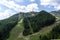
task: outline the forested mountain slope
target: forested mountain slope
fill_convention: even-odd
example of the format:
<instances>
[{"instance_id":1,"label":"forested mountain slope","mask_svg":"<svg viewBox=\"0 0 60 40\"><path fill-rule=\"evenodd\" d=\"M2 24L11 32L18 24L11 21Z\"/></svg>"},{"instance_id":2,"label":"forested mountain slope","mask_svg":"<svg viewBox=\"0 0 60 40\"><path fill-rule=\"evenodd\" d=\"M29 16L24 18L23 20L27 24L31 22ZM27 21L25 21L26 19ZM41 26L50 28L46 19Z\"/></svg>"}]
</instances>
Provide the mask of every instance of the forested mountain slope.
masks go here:
<instances>
[{"instance_id":1,"label":"forested mountain slope","mask_svg":"<svg viewBox=\"0 0 60 40\"><path fill-rule=\"evenodd\" d=\"M51 15L51 14L45 11L40 11L40 12L18 13L18 14L16 14L7 19L5 19L0 21L0 40L45 40L43 38L46 38L43 36L43 34L47 34L48 31L48 29L49 31L52 30L54 26L51 26L57 24L55 23L56 22L56 19L55 16ZM42 38L41 36L43 36ZM48 37L50 38L49 36ZM50 33L50 32L49 32ZM53 32L52 33L53 33ZM47 38L47 37L46 37Z\"/></svg>"}]
</instances>

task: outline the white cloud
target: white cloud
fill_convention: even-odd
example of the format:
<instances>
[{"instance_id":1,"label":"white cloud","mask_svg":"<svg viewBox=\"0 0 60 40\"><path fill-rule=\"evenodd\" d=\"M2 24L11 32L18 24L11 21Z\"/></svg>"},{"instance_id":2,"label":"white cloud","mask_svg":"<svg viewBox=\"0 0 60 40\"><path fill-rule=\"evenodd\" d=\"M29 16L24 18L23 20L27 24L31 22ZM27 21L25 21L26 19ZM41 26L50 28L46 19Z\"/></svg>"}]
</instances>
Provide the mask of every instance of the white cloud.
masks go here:
<instances>
[{"instance_id":1,"label":"white cloud","mask_svg":"<svg viewBox=\"0 0 60 40\"><path fill-rule=\"evenodd\" d=\"M38 4L34 3L28 4L27 6L21 5L16 4L14 1L9 1L9 2L6 0L0 0L0 4L2 4L9 8L19 12L24 12L33 10L31 11L33 11L37 9L38 11ZM29 8L29 6L30 6L30 7Z\"/></svg>"},{"instance_id":2,"label":"white cloud","mask_svg":"<svg viewBox=\"0 0 60 40\"><path fill-rule=\"evenodd\" d=\"M30 2L34 2L36 0L30 0Z\"/></svg>"},{"instance_id":3,"label":"white cloud","mask_svg":"<svg viewBox=\"0 0 60 40\"><path fill-rule=\"evenodd\" d=\"M21 3L25 1L23 0L15 0L15 2L20 2Z\"/></svg>"},{"instance_id":4,"label":"white cloud","mask_svg":"<svg viewBox=\"0 0 60 40\"><path fill-rule=\"evenodd\" d=\"M0 6L0 10L1 12L1 8Z\"/></svg>"},{"instance_id":5,"label":"white cloud","mask_svg":"<svg viewBox=\"0 0 60 40\"><path fill-rule=\"evenodd\" d=\"M49 4L51 0L40 0L42 6L43 5L48 5Z\"/></svg>"},{"instance_id":6,"label":"white cloud","mask_svg":"<svg viewBox=\"0 0 60 40\"><path fill-rule=\"evenodd\" d=\"M0 4L1 4L9 8L10 9L5 10L4 12L0 12L0 19L4 19L9 17L17 12L25 12L35 11L39 11L38 4L34 3L29 4L25 6L26 5L20 5L16 4L13 0L9 1L5 0L0 0ZM16 12L12 11L11 9L15 10Z\"/></svg>"},{"instance_id":7,"label":"white cloud","mask_svg":"<svg viewBox=\"0 0 60 40\"><path fill-rule=\"evenodd\" d=\"M40 5L46 6L50 6L51 7L52 5L55 9L59 10L60 9L59 5L60 7L60 0L40 0Z\"/></svg>"},{"instance_id":8,"label":"white cloud","mask_svg":"<svg viewBox=\"0 0 60 40\"><path fill-rule=\"evenodd\" d=\"M38 11L38 9L39 9L37 4L36 3L32 3L32 4L27 5L26 9L28 12L31 11Z\"/></svg>"},{"instance_id":9,"label":"white cloud","mask_svg":"<svg viewBox=\"0 0 60 40\"><path fill-rule=\"evenodd\" d=\"M43 5L45 6L50 5L56 5L58 1L56 0L40 0L42 6Z\"/></svg>"},{"instance_id":10,"label":"white cloud","mask_svg":"<svg viewBox=\"0 0 60 40\"><path fill-rule=\"evenodd\" d=\"M36 0L13 0L16 2L22 3L26 1L30 2L34 2Z\"/></svg>"},{"instance_id":11,"label":"white cloud","mask_svg":"<svg viewBox=\"0 0 60 40\"><path fill-rule=\"evenodd\" d=\"M0 12L0 20L5 18L9 17L9 15L7 11L7 10L4 12Z\"/></svg>"},{"instance_id":12,"label":"white cloud","mask_svg":"<svg viewBox=\"0 0 60 40\"><path fill-rule=\"evenodd\" d=\"M0 0L0 4L1 4L7 7L16 11L18 10L18 7L21 7L13 1L9 1L9 2L6 0Z\"/></svg>"},{"instance_id":13,"label":"white cloud","mask_svg":"<svg viewBox=\"0 0 60 40\"><path fill-rule=\"evenodd\" d=\"M6 9L8 10L3 11L5 12L0 12L0 20L7 18L13 15L14 14L16 13L11 11L13 10Z\"/></svg>"},{"instance_id":14,"label":"white cloud","mask_svg":"<svg viewBox=\"0 0 60 40\"><path fill-rule=\"evenodd\" d=\"M58 5L53 8L56 8L56 10L60 10L60 5Z\"/></svg>"},{"instance_id":15,"label":"white cloud","mask_svg":"<svg viewBox=\"0 0 60 40\"><path fill-rule=\"evenodd\" d=\"M20 8L20 12L27 12L34 11L38 11L39 9L37 4L35 3L31 3L31 4L26 5L28 6L21 6Z\"/></svg>"}]
</instances>

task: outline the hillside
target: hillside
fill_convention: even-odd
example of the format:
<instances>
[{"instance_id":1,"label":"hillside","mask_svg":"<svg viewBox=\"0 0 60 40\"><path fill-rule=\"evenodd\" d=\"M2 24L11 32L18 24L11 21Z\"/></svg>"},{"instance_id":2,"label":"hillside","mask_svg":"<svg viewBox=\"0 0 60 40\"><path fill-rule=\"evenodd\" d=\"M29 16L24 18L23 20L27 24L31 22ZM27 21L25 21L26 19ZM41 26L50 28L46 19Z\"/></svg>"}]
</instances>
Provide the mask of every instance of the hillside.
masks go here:
<instances>
[{"instance_id":1,"label":"hillside","mask_svg":"<svg viewBox=\"0 0 60 40\"><path fill-rule=\"evenodd\" d=\"M10 17L10 18L3 20L0 21L0 27L1 29L0 29L0 34L1 32L5 34L5 36L2 34L3 36L0 35L0 40L44 40L44 39L41 39L44 38L44 35L46 35L47 33L50 33L50 31L52 31L52 29L55 27L55 25L59 24L60 22L58 20L55 22L55 16L51 15L50 13L44 11L41 11L41 12L37 12L37 14L35 14L36 12L30 12L30 14L27 13L24 13L23 14L21 13L21 16L20 13L17 14ZM25 36L23 35L23 33L25 29L25 26L27 26L28 29L30 29L30 31L29 32L32 32L32 30L37 28L38 29L39 28L39 31L36 32L34 32ZM28 17L29 21L27 20ZM8 27L5 29L5 27ZM3 30L4 32L1 31ZM26 21L24 22L24 20ZM40 22L42 22L41 24ZM45 24L43 24L44 22ZM39 25L37 25L38 23ZM12 27L11 29L10 27ZM40 29L39 27L41 27ZM8 29L9 31L7 31ZM41 36L43 36L42 38ZM51 23L48 23L51 22ZM5 25L7 25L5 26ZM44 26L42 27L42 26ZM2 28L2 27L4 27ZM7 32L9 32L7 33ZM7 35L9 35L7 36ZM33 14L32 13L33 13ZM28 15L29 15L29 16ZM60 20L60 19L59 20ZM37 21L37 22L36 22ZM40 24L39 23L40 23ZM3 25L4 24L4 25ZM30 25L29 25L30 24ZM31 27L30 26L31 26ZM30 27L30 28L29 27ZM33 28L32 28L33 27ZM9 29L10 29L10 30ZM5 30L5 31L4 31ZM48 36L49 37L49 36ZM41 38L40 37L41 37Z\"/></svg>"},{"instance_id":2,"label":"hillside","mask_svg":"<svg viewBox=\"0 0 60 40\"><path fill-rule=\"evenodd\" d=\"M24 36L37 32L39 32L40 29L46 26L50 25L54 23L56 18L52 15L45 11L42 11L38 13L38 15L31 17L24 18L23 22L24 24L24 30L23 34Z\"/></svg>"},{"instance_id":3,"label":"hillside","mask_svg":"<svg viewBox=\"0 0 60 40\"><path fill-rule=\"evenodd\" d=\"M22 35L22 32L24 28L23 27L22 23L22 19L21 19L14 29L9 33L11 34L10 37L6 40L38 40L40 35L45 35L50 32L53 28L53 27L59 23L56 22L55 24L45 27L38 32L31 35L25 36ZM21 24L21 25L20 26L20 24Z\"/></svg>"},{"instance_id":4,"label":"hillside","mask_svg":"<svg viewBox=\"0 0 60 40\"><path fill-rule=\"evenodd\" d=\"M31 14L30 13L28 14L28 13L18 13L6 19L3 20L0 20L0 40L6 40L9 37L10 34L10 32L17 24L21 20L21 18L28 17L28 16L33 16L35 14L34 12L31 12L32 14ZM33 15L32 15L33 14Z\"/></svg>"},{"instance_id":5,"label":"hillside","mask_svg":"<svg viewBox=\"0 0 60 40\"><path fill-rule=\"evenodd\" d=\"M60 10L56 11L53 11L49 13L56 15L54 16L60 17Z\"/></svg>"}]
</instances>

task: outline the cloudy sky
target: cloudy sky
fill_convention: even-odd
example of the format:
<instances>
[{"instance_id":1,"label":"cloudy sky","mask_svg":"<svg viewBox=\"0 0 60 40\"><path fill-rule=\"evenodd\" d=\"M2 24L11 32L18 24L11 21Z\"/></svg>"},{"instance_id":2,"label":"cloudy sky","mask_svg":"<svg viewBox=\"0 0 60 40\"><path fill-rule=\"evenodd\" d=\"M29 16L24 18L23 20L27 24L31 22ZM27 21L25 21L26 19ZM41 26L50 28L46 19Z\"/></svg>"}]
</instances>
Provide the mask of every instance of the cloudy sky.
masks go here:
<instances>
[{"instance_id":1,"label":"cloudy sky","mask_svg":"<svg viewBox=\"0 0 60 40\"><path fill-rule=\"evenodd\" d=\"M60 0L0 0L0 20L3 19L10 17L10 16L15 14L19 12L24 12L37 11L44 10L48 11L59 10L60 8Z\"/></svg>"}]
</instances>

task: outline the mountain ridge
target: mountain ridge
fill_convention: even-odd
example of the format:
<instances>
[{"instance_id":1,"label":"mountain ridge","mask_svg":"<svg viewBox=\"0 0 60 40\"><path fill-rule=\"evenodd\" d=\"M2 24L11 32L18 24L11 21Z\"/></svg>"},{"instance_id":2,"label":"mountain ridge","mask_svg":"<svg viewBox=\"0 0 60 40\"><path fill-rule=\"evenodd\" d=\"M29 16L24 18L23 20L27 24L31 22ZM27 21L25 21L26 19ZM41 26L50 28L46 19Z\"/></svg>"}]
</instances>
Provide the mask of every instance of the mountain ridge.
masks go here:
<instances>
[{"instance_id":1,"label":"mountain ridge","mask_svg":"<svg viewBox=\"0 0 60 40\"><path fill-rule=\"evenodd\" d=\"M37 17L40 12L37 12L37 14L35 14L33 12L30 14L27 13L27 16L26 16L26 13L23 14L21 13L21 16L20 16L20 13L19 14L16 14L12 16L7 19L0 21L0 24L2 22L5 24L7 23L9 27L11 27L11 22L13 27L13 24L15 24L17 22L17 24L14 27L13 29L11 29L11 31L9 32L11 34L10 37L9 36L7 40L36 40L39 39L39 37L37 37L39 35L40 36L40 35L39 35L40 33L37 32L37 34L35 35L35 32L34 35L32 34L33 35L23 36L23 31L24 31L24 25L23 25L24 23L23 23L24 18L27 18L27 17L30 18L30 17L33 17L36 16L37 18L42 17L43 16L43 19L46 19L44 18L45 16L49 16L47 14L45 15L45 12L44 11L41 12L44 14L44 15L39 15L39 17ZM51 28L51 29L54 29L52 27L49 27L47 26L43 28L44 31L44 28L47 28L48 31L48 28L50 29ZM42 31L42 33L45 33ZM33 15L31 15L33 13ZM20 33L22 33L21 35ZM35 39L33 39L35 37ZM9 20L11 20L9 21ZM2 27L0 26L0 27ZM44 12L44 13L43 12ZM49 13L50 14L50 13ZM29 16L28 16L29 15ZM37 15L37 16L36 15ZM45 15L45 16L44 16ZM53 16L53 15L52 15ZM20 18L19 18L20 17ZM48 18L48 17L47 18ZM52 18L52 17L51 17ZM35 20L35 19L34 19ZM37 20L38 20L38 19ZM5 20L6 20L6 21ZM5 22L5 23L4 22ZM3 24L2 25L3 25ZM27 25L28 25L28 24ZM38 35L37 34L38 34ZM35 35L35 36L34 35ZM30 37L31 37L31 38ZM33 37L33 38L32 38ZM36 37L37 37L37 38ZM31 39L32 38L32 39Z\"/></svg>"}]
</instances>

